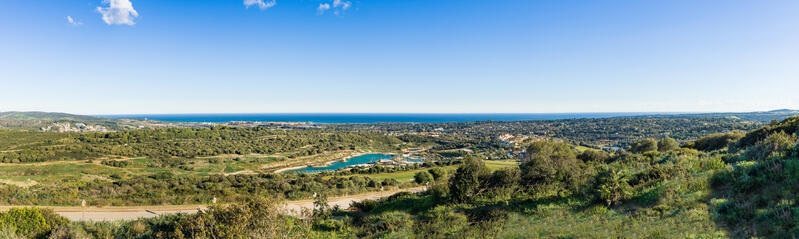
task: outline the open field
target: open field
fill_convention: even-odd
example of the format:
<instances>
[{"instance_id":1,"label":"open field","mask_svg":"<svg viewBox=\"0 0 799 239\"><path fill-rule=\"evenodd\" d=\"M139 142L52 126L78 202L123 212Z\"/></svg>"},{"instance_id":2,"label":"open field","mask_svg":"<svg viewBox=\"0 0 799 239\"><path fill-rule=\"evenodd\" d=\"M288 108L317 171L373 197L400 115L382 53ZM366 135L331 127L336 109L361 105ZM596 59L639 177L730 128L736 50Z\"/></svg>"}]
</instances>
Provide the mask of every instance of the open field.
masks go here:
<instances>
[{"instance_id":1,"label":"open field","mask_svg":"<svg viewBox=\"0 0 799 239\"><path fill-rule=\"evenodd\" d=\"M167 172L177 175L205 176L214 175L248 174L266 172L294 167L303 167L309 164L316 164L343 159L363 152L345 151L338 152L326 152L321 154L290 159L282 155L261 155L257 154L243 155L223 155L190 159L181 159L180 166L174 167L168 166L158 161L143 157L130 158L114 157L105 157L109 160L118 161L126 161L127 165L123 167L115 167L102 164L101 160L89 160L55 161L28 163L0 163L0 183L12 184L25 187L40 184L57 184L65 181L84 180L109 180L138 175L152 175Z\"/></svg>"},{"instance_id":2,"label":"open field","mask_svg":"<svg viewBox=\"0 0 799 239\"><path fill-rule=\"evenodd\" d=\"M80 179L91 180L96 179L107 180L137 175L153 175L165 172L170 172L176 175L186 175L205 176L219 174L228 174L240 172L259 172L262 165L279 160L279 157L250 155L248 156L218 156L205 158L185 159L183 163L186 167L175 168L165 167L159 162L147 158L119 159L114 161L127 161L127 167L115 167L102 164L100 160L88 161L57 161L33 163L0 164L0 180L12 184L23 184L31 187L30 181L34 181L38 183L51 184Z\"/></svg>"}]
</instances>

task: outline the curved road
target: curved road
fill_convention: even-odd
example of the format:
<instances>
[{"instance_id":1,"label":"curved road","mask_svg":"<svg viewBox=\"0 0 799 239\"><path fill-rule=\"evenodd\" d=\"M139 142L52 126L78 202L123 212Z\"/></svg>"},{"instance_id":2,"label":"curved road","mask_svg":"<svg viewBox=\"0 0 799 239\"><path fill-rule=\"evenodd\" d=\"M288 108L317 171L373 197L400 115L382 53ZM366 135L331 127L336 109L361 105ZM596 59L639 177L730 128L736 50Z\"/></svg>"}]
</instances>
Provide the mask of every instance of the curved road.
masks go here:
<instances>
[{"instance_id":1,"label":"curved road","mask_svg":"<svg viewBox=\"0 0 799 239\"><path fill-rule=\"evenodd\" d=\"M57 213L67 218L72 221L98 221L131 220L141 218L155 217L162 214L185 213L194 213L201 209L205 209L206 205L166 205L164 206L145 206L123 207L89 207L85 208L77 207L57 207L43 206L43 208L51 208ZM411 188L361 194L328 198L330 207L337 205L342 208L348 208L352 202L368 199L377 199L389 196L399 192L416 192L425 191L424 187ZM286 201L283 209L286 214L293 215L298 215L303 208L313 209L313 200L299 200L297 201ZM0 211L4 211L13 206L0 206Z\"/></svg>"}]
</instances>

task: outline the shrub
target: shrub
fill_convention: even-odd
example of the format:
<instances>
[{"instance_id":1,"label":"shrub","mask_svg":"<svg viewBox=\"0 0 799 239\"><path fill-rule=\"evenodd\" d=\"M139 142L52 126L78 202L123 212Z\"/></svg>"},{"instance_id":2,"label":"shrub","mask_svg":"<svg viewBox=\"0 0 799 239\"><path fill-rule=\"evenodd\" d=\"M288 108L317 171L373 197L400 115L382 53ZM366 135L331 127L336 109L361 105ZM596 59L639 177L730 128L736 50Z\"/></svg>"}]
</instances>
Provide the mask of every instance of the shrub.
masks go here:
<instances>
[{"instance_id":1,"label":"shrub","mask_svg":"<svg viewBox=\"0 0 799 239\"><path fill-rule=\"evenodd\" d=\"M321 220L314 223L313 228L317 230L326 231L341 231L346 230L347 226L345 221L339 220L329 219L327 220Z\"/></svg>"},{"instance_id":2,"label":"shrub","mask_svg":"<svg viewBox=\"0 0 799 239\"><path fill-rule=\"evenodd\" d=\"M450 192L449 196L452 202L467 202L476 195L484 180L489 173L487 168L482 161L473 157L467 156L463 164L458 168L456 172L450 180L449 185Z\"/></svg>"},{"instance_id":3,"label":"shrub","mask_svg":"<svg viewBox=\"0 0 799 239\"><path fill-rule=\"evenodd\" d=\"M522 181L528 185L549 185L564 189L571 191L576 191L579 186L583 183L585 174L583 167L583 162L577 160L575 154L567 144L544 141L539 141L531 144L528 148L528 158L520 165Z\"/></svg>"},{"instance_id":4,"label":"shrub","mask_svg":"<svg viewBox=\"0 0 799 239\"><path fill-rule=\"evenodd\" d=\"M378 215L370 216L365 220L367 224L372 225L371 229L373 230L373 233L390 232L395 232L412 228L414 223L414 218L409 214L404 212L394 211L383 213Z\"/></svg>"},{"instance_id":5,"label":"shrub","mask_svg":"<svg viewBox=\"0 0 799 239\"><path fill-rule=\"evenodd\" d=\"M273 238L301 228L293 228L292 224L287 222L279 212L276 202L272 199L254 198L248 198L244 203L221 206L216 205L192 215L183 216L171 223L164 225L151 226L158 230L153 234L160 234L165 238L269 238Z\"/></svg>"},{"instance_id":6,"label":"shrub","mask_svg":"<svg viewBox=\"0 0 799 239\"><path fill-rule=\"evenodd\" d=\"M366 199L359 201L353 201L350 205L351 207L355 207L359 209L364 212L368 212L376 208L379 204L376 200Z\"/></svg>"},{"instance_id":7,"label":"shrub","mask_svg":"<svg viewBox=\"0 0 799 239\"><path fill-rule=\"evenodd\" d=\"M435 202L444 202L448 199L450 190L449 185L449 183L445 181L441 181L443 182L437 182L432 185L433 186L428 187L427 193L429 193L432 197Z\"/></svg>"},{"instance_id":8,"label":"shrub","mask_svg":"<svg viewBox=\"0 0 799 239\"><path fill-rule=\"evenodd\" d=\"M679 143L675 140L669 137L666 137L657 142L657 150L661 152L665 152L680 148L679 147Z\"/></svg>"},{"instance_id":9,"label":"shrub","mask_svg":"<svg viewBox=\"0 0 799 239\"><path fill-rule=\"evenodd\" d=\"M768 136L763 140L757 143L753 146L747 149L743 156L748 160L759 161L764 160L770 156L776 156L786 150L792 147L796 143L796 139L794 137L790 136L783 132L778 132Z\"/></svg>"},{"instance_id":10,"label":"shrub","mask_svg":"<svg viewBox=\"0 0 799 239\"><path fill-rule=\"evenodd\" d=\"M104 160L100 162L102 163L101 164L108 166L115 167L123 168L128 166L130 162L126 161L122 161L108 160Z\"/></svg>"},{"instance_id":11,"label":"shrub","mask_svg":"<svg viewBox=\"0 0 799 239\"><path fill-rule=\"evenodd\" d=\"M494 187L515 187L519 182L521 178L521 170L517 167L508 167L494 171L490 179L489 184Z\"/></svg>"},{"instance_id":12,"label":"shrub","mask_svg":"<svg viewBox=\"0 0 799 239\"><path fill-rule=\"evenodd\" d=\"M656 151L658 150L658 143L659 142L654 139L648 138L647 139L643 139L636 142L631 146L630 147L630 152L635 153L643 153L647 152Z\"/></svg>"},{"instance_id":13,"label":"shrub","mask_svg":"<svg viewBox=\"0 0 799 239\"><path fill-rule=\"evenodd\" d=\"M732 132L721 133L708 135L701 138L695 141L687 143L685 146L691 148L702 151L711 151L718 150L722 149L735 142L741 138L744 137L745 133L741 131L730 131Z\"/></svg>"},{"instance_id":14,"label":"shrub","mask_svg":"<svg viewBox=\"0 0 799 239\"><path fill-rule=\"evenodd\" d=\"M387 178L383 180L382 185L385 186L392 186L399 185L399 181L393 178Z\"/></svg>"},{"instance_id":15,"label":"shrub","mask_svg":"<svg viewBox=\"0 0 799 239\"><path fill-rule=\"evenodd\" d=\"M632 196L632 188L628 183L629 173L625 170L617 170L613 168L606 170L599 174L597 182L596 194L598 198L609 206L616 205Z\"/></svg>"},{"instance_id":16,"label":"shrub","mask_svg":"<svg viewBox=\"0 0 799 239\"><path fill-rule=\"evenodd\" d=\"M0 238L5 239L23 239L26 238L17 234L16 235L15 229L9 226L4 226L0 225Z\"/></svg>"},{"instance_id":17,"label":"shrub","mask_svg":"<svg viewBox=\"0 0 799 239\"><path fill-rule=\"evenodd\" d=\"M440 206L431 210L424 215L426 219L420 228L427 238L457 238L469 226L468 218L464 214L453 211L451 208L444 206Z\"/></svg>"},{"instance_id":18,"label":"shrub","mask_svg":"<svg viewBox=\"0 0 799 239\"><path fill-rule=\"evenodd\" d=\"M417 172L414 177L415 182L419 184L423 184L431 182L433 179L433 177L429 172L425 171L420 171L422 172Z\"/></svg>"},{"instance_id":19,"label":"shrub","mask_svg":"<svg viewBox=\"0 0 799 239\"><path fill-rule=\"evenodd\" d=\"M794 116L783 119L785 120L778 123L773 123L769 125L759 129L750 132L745 135L733 145L732 150L735 151L749 147L747 146L752 146L768 137L768 136L778 132L783 132L789 134L793 134L799 132L799 116Z\"/></svg>"},{"instance_id":20,"label":"shrub","mask_svg":"<svg viewBox=\"0 0 799 239\"><path fill-rule=\"evenodd\" d=\"M440 167L436 167L428 170L428 171L432 176L435 181L438 181L446 179L447 175L447 171L444 169Z\"/></svg>"},{"instance_id":21,"label":"shrub","mask_svg":"<svg viewBox=\"0 0 799 239\"><path fill-rule=\"evenodd\" d=\"M643 184L652 181L660 180L669 179L677 175L684 174L686 170L679 165L671 164L657 164L648 168L637 174L632 181L635 185Z\"/></svg>"},{"instance_id":22,"label":"shrub","mask_svg":"<svg viewBox=\"0 0 799 239\"><path fill-rule=\"evenodd\" d=\"M607 161L610 157L609 154L604 151L592 149L587 149L577 156L577 158L585 162L594 162L603 163Z\"/></svg>"},{"instance_id":23,"label":"shrub","mask_svg":"<svg viewBox=\"0 0 799 239\"><path fill-rule=\"evenodd\" d=\"M50 209L30 208L12 208L5 212L0 214L0 228L7 228L13 231L14 234L34 238L46 236L54 228L68 224L68 220L58 215Z\"/></svg>"}]
</instances>

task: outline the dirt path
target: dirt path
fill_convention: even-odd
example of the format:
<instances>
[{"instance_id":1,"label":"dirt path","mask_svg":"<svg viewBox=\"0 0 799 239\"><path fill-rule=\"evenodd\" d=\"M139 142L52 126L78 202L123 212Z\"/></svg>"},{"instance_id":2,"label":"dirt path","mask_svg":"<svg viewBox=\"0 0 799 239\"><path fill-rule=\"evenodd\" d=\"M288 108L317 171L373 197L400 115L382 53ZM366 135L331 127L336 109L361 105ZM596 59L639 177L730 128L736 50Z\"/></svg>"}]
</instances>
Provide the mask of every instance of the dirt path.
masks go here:
<instances>
[{"instance_id":1,"label":"dirt path","mask_svg":"<svg viewBox=\"0 0 799 239\"><path fill-rule=\"evenodd\" d=\"M72 221L102 221L125 220L131 220L139 218L146 218L155 217L161 214L188 213L194 213L201 209L205 209L207 205L159 205L157 206L140 206L118 207L88 207L84 208L78 207L56 207L44 206L41 208L51 208L58 214L67 218ZM413 188L401 189L394 190L336 197L332 197L328 200L331 207L337 205L342 208L347 209L352 202L368 199L377 199L389 196L399 192L417 192L424 191L425 187L417 187ZM298 213L305 208L309 209L313 209L313 200L286 201L283 209L286 214L293 215L299 215ZM10 208L20 206L0 206L0 211L4 211Z\"/></svg>"}]
</instances>

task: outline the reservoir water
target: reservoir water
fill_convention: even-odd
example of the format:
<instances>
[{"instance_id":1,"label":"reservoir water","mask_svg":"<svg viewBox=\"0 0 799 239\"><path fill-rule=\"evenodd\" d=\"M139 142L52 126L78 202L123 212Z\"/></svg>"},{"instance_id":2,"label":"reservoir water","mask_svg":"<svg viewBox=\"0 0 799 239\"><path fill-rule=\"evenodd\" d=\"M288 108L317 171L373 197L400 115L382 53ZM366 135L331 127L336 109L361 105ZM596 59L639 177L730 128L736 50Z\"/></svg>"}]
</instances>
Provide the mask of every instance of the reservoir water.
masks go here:
<instances>
[{"instance_id":1,"label":"reservoir water","mask_svg":"<svg viewBox=\"0 0 799 239\"><path fill-rule=\"evenodd\" d=\"M324 171L331 171L347 167L352 165L365 164L369 164L374 163L382 159L391 159L396 156L392 154L366 154L364 155L356 156L350 158L344 162L335 162L327 166L321 167L308 167L287 171L289 172L293 172L310 173Z\"/></svg>"}]
</instances>

